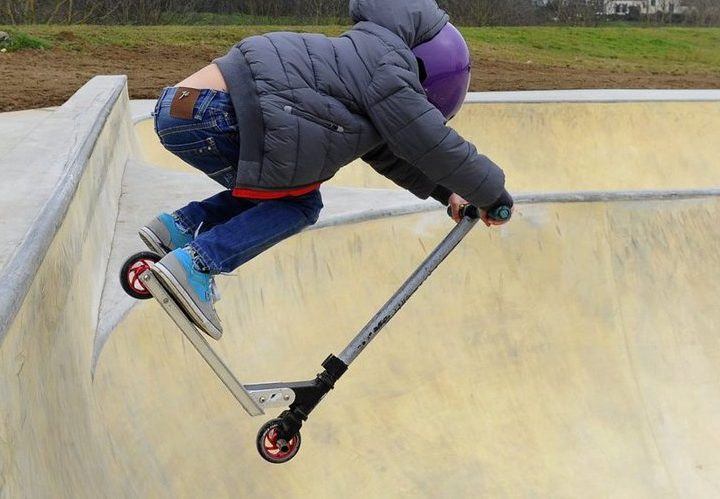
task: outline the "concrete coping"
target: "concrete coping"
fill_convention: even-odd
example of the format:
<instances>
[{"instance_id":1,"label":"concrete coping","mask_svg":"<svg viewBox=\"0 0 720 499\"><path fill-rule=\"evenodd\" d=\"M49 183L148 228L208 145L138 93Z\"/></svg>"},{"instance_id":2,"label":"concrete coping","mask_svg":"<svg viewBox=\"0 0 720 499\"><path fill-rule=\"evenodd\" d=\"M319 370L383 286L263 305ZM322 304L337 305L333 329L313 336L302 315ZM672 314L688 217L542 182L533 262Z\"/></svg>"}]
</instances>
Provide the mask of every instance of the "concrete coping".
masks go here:
<instances>
[{"instance_id":1,"label":"concrete coping","mask_svg":"<svg viewBox=\"0 0 720 499\"><path fill-rule=\"evenodd\" d=\"M0 280L3 284L3 292L0 296L0 343L7 332L32 284L34 277L62 223L82 178L87 163L109 114L126 88L127 76L97 76L85 85L66 102L35 127L32 133L13 148L9 155L2 159L3 171L11 175L13 192L8 192L7 209L12 211L18 195L39 200L26 206L17 214L15 223L9 227L9 234L3 234L6 246L14 248L0 271Z\"/></svg>"},{"instance_id":2,"label":"concrete coping","mask_svg":"<svg viewBox=\"0 0 720 499\"><path fill-rule=\"evenodd\" d=\"M720 188L709 188L705 189L683 189L649 190L607 191L588 191L545 193L517 193L513 195L516 202L523 204L558 203L608 202L649 201L678 200L720 196Z\"/></svg>"}]
</instances>

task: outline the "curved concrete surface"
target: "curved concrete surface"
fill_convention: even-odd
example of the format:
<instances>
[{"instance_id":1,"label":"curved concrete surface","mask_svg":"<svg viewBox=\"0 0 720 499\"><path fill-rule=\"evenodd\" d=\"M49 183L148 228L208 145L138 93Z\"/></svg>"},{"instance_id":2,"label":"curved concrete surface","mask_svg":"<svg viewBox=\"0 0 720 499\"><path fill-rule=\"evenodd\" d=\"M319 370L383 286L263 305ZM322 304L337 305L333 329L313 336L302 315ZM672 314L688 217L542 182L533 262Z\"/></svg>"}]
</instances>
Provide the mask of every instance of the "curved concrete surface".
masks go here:
<instances>
[{"instance_id":1,"label":"curved concrete surface","mask_svg":"<svg viewBox=\"0 0 720 499\"><path fill-rule=\"evenodd\" d=\"M0 497L714 497L720 493L720 397L717 283L720 278L720 198L694 194L685 199L656 195L611 201L615 191L654 189L710 189L718 186L720 146L707 138L720 130L718 102L498 103L469 105L458 125L506 168L512 190L528 191L511 224L492 231L477 227L361 356L303 428L303 447L294 461L280 467L267 464L255 454L255 435L264 418L249 419L153 301L134 305L115 284L118 267L127 254L141 248L133 231L152 214L215 190L212 184L194 173L148 164L158 160L139 124L134 138L123 77L90 81L79 97L91 99L103 127L67 130L76 137L54 155L58 163L83 164L79 177L63 192L68 207L54 215L33 204L17 217L56 228L46 248L34 249L35 269L19 287L3 285L3 294L14 296L0 311L7 326L0 333ZM435 204L418 202L397 189L367 188L366 171L358 169L324 188L327 210L319 226L281 244L220 281L224 299L217 305L227 330L217 349L243 382L307 379L314 375L328 352L338 353L452 226ZM566 192L565 199L586 191L608 191L591 202L555 203L544 192ZM509 149L501 131L524 133ZM24 255L16 250L6 261L19 266ZM625 155L606 146L622 138ZM91 141L95 147L73 150L73 144ZM581 157L575 141L586 140ZM62 106L56 120L71 111Z\"/></svg>"}]
</instances>

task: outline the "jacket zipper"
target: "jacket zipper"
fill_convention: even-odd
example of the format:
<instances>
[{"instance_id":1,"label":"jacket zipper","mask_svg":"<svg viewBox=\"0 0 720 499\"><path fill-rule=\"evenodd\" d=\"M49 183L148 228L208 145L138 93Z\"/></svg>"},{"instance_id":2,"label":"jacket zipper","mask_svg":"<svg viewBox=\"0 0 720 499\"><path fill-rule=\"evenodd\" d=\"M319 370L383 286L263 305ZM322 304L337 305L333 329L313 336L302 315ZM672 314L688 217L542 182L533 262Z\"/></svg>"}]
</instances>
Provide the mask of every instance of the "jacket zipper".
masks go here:
<instances>
[{"instance_id":1,"label":"jacket zipper","mask_svg":"<svg viewBox=\"0 0 720 499\"><path fill-rule=\"evenodd\" d=\"M291 106L285 106L284 110L289 113L300 117L317 124L322 126L332 131L339 133L344 133L344 127L341 126L327 120L325 120L316 116L300 110Z\"/></svg>"}]
</instances>

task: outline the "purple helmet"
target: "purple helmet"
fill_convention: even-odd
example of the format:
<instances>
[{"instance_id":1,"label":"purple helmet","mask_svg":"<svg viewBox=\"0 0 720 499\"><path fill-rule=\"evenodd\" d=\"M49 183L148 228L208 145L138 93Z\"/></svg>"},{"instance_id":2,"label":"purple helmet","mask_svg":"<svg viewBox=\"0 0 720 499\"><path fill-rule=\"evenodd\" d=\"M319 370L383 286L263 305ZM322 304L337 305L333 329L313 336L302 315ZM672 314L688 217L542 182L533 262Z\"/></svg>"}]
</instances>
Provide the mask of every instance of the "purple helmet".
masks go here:
<instances>
[{"instance_id":1,"label":"purple helmet","mask_svg":"<svg viewBox=\"0 0 720 499\"><path fill-rule=\"evenodd\" d=\"M470 82L470 54L466 42L460 33L449 21L438 34L428 41L414 47L413 51L420 66L420 74L421 82L430 102L450 121L460 109L466 96Z\"/></svg>"}]
</instances>

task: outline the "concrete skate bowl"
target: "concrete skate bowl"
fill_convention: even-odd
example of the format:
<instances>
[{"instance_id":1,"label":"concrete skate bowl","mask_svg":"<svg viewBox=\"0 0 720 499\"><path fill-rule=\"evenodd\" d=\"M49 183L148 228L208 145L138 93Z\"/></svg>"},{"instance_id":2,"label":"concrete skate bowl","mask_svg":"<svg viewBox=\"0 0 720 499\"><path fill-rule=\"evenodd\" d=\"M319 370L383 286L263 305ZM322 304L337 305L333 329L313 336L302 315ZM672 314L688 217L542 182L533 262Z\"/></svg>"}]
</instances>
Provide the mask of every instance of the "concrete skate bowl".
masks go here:
<instances>
[{"instance_id":1,"label":"concrete skate bowl","mask_svg":"<svg viewBox=\"0 0 720 499\"><path fill-rule=\"evenodd\" d=\"M720 399L717 283L720 276L718 198L720 146L710 139L720 130L720 97L687 93L658 95L650 102L632 94L615 102L585 95L577 103L535 96L478 96L458 122L462 132L504 167L519 202L513 222L495 231L477 226L368 348L303 427L303 445L296 459L280 467L264 463L255 450L255 432L268 417L249 419L155 302L134 303L119 292L116 273L125 255L141 248L133 230L156 210L178 205L215 188L198 175L153 164L132 120L123 77L96 78L34 130L33 137L52 136L57 142L47 152L31 141L17 144L1 161L19 165L17 176L41 166L58 177L33 187L44 203L24 205L25 231L11 224L7 233L18 235L3 266L1 370L0 496L17 497L713 497L720 491ZM224 298L217 304L226 332L216 348L243 382L311 379L328 353L338 353L452 227L442 210L426 204L413 205L417 213L363 215L366 194L374 206L383 196L399 207L401 192L368 185L362 171L326 187L328 216L321 226L284 242L220 281ZM357 209L337 209L350 198Z\"/></svg>"}]
</instances>

